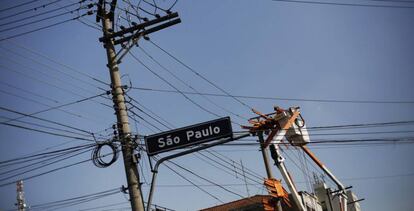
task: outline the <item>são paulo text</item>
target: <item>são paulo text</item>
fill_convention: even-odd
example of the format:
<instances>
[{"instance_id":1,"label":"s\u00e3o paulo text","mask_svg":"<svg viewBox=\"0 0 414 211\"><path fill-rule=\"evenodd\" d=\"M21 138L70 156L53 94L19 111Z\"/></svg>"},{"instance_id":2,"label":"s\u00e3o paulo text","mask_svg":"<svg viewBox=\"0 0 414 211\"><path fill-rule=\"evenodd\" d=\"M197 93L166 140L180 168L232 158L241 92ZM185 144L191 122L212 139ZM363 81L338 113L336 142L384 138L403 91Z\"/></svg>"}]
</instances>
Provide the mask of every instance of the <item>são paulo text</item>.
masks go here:
<instances>
[{"instance_id":1,"label":"s\u00e3o paulo text","mask_svg":"<svg viewBox=\"0 0 414 211\"><path fill-rule=\"evenodd\" d=\"M187 140L190 141L191 141L192 138L199 139L207 137L212 135L219 134L220 132L220 128L216 126L216 127L209 126L208 128L200 130L201 131L191 131L193 130L186 131Z\"/></svg>"},{"instance_id":2,"label":"s\u00e3o paulo text","mask_svg":"<svg viewBox=\"0 0 414 211\"><path fill-rule=\"evenodd\" d=\"M199 140L204 138L208 138L210 136L215 135L220 133L220 127L216 126L217 127L208 126L210 127L200 130L195 130L197 131L190 130L186 131L186 136L187 142L189 142ZM178 136L173 137L169 134L168 136L164 138L162 137L157 140L158 142L158 146L159 148L170 147L174 145L180 144L181 140Z\"/></svg>"}]
</instances>

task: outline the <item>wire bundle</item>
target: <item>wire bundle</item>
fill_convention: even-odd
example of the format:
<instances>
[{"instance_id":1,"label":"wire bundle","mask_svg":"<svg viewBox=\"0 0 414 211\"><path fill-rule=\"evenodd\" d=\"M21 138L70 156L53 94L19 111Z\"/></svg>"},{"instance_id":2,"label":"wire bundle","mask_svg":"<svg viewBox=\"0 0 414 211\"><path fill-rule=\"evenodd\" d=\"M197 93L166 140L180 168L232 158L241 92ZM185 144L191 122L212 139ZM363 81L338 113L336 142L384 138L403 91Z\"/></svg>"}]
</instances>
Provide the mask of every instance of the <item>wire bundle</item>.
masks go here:
<instances>
[{"instance_id":1,"label":"wire bundle","mask_svg":"<svg viewBox=\"0 0 414 211\"><path fill-rule=\"evenodd\" d=\"M112 142L103 142L105 143L100 143L93 149L92 154L92 160L94 165L100 168L104 168L108 167L114 163L118 159L119 153L118 146L116 145ZM108 154L103 155L102 156L101 151L104 146L108 146L112 151L112 159L108 162L103 159L103 158L107 156Z\"/></svg>"}]
</instances>

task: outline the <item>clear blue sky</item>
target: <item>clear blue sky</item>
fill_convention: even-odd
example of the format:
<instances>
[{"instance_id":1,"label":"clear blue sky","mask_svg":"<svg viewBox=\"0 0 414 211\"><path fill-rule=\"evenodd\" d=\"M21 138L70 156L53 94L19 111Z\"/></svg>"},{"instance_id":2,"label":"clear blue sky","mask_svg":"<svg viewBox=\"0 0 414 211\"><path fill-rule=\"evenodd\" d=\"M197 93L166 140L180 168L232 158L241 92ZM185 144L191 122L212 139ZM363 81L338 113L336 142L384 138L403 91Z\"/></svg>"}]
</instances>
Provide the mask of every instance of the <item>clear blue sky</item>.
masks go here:
<instances>
[{"instance_id":1,"label":"clear blue sky","mask_svg":"<svg viewBox=\"0 0 414 211\"><path fill-rule=\"evenodd\" d=\"M182 23L150 35L151 39L213 82L234 95L262 96L289 98L382 101L414 101L413 87L414 71L414 8L391 8L290 3L266 0L262 1L179 1L173 9L179 13ZM31 113L98 94L109 88L90 77L109 82L105 52L98 40L102 33L75 20L54 27L0 42L0 106L26 113ZM366 200L360 204L364 210L413 210L411 197L414 193L413 144L396 145L314 147L315 152L346 185L352 185L355 193ZM242 99L248 105L264 112L271 112L274 105L285 107L300 106L308 127L414 120L413 103L331 103L284 100ZM111 167L100 169L89 162L25 181L25 193L27 204L34 205L69 198L119 187L126 184L121 156ZM195 106L179 94L131 90L127 93L178 128L217 118ZM196 188L162 165L153 202L176 210L194 210L220 204L217 200ZM114 111L99 103L112 104L110 100L98 98L94 101L88 101L40 114L39 117L106 135L112 134L111 126L115 120ZM86 142L0 125L0 161L16 158L53 146L64 144L61 148L79 145ZM410 125L331 131L311 131L311 140L329 140L413 137L414 126ZM248 195L242 176L229 169L234 174L228 174L201 160L202 155L196 154L177 159L177 163L244 196ZM140 46L184 81L201 92L221 93L216 89L200 79L145 40L140 40ZM157 89L172 89L127 54L120 66L124 83L131 82L133 86ZM265 178L264 168L258 146L222 146L214 149ZM73 17L77 14L66 14L44 22L7 30L13 24L0 26L0 39ZM153 70L184 91L191 91L148 58L138 47L131 51ZM2 10L26 1L3 0L0 7L1 24L19 18L2 19L16 12L50 2L45 0L9 10ZM213 102L244 117L254 116L247 108L230 98L210 97ZM113 203L126 202L128 195L118 194L61 210L79 210ZM14 208L16 195L15 184L0 187L0 210ZM220 116L230 116L236 123L247 124L245 120L239 118L198 96L189 95L192 99ZM2 184L82 160L90 158L90 152L57 164L0 182ZM235 200L240 197L213 186L201 186L224 202ZM301 190L308 190L305 178L291 160L287 159L288 167ZM150 175L147 158L143 155L142 165L143 197L147 198ZM131 122L132 131L145 135L153 134L148 124L142 121L136 126ZM345 132L378 132L373 134L362 134L338 136L313 136L312 133L341 133ZM350 2L358 4L376 4L414 6L414 3L384 3L364 0L334 2ZM249 195L264 194L263 186L248 185ZM174 168L197 184L209 184L178 168ZM1 121L20 116L1 109ZM69 1L60 1L36 12L45 11L65 5ZM66 65L66 67L31 53L28 49ZM287 151L288 156L296 159L297 151ZM28 118L22 120L42 124L46 123ZM406 131L401 133L378 133L387 131ZM161 125L151 121L162 130L168 130ZM240 127L234 123L233 130L240 131ZM85 21L95 21L95 17L87 17ZM164 7L171 2L159 1ZM317 170L309 167L309 174ZM274 167L276 177L281 178ZM126 6L121 0L120 7ZM116 207L126 207L127 203Z\"/></svg>"}]
</instances>

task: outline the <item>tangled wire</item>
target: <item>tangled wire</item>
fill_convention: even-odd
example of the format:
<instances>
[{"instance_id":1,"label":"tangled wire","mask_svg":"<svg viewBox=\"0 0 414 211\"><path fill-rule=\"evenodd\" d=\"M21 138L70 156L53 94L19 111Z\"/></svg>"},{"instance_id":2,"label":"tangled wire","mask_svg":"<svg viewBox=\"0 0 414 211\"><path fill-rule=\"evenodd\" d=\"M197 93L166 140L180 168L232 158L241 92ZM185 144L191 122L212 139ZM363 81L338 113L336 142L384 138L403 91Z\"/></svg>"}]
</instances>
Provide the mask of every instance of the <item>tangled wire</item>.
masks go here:
<instances>
[{"instance_id":1,"label":"tangled wire","mask_svg":"<svg viewBox=\"0 0 414 211\"><path fill-rule=\"evenodd\" d=\"M109 166L115 162L118 159L119 153L118 145L117 145L112 142L106 142L102 143L98 143L97 145L92 152L92 160L95 166L99 167L100 168L105 168ZM109 146L112 151L111 153L103 154L102 156L101 151L102 147L105 147L103 146ZM109 155L112 155L112 159L108 162L106 162L103 158Z\"/></svg>"}]
</instances>

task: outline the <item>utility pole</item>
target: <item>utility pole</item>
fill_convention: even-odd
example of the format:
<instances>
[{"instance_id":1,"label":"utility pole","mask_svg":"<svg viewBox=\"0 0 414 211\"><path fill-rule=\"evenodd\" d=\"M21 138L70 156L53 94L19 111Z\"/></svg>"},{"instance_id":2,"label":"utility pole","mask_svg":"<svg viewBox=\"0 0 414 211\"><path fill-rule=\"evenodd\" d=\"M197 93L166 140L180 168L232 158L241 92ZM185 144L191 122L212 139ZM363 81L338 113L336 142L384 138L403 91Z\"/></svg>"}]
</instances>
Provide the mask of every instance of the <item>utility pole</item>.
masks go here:
<instances>
[{"instance_id":1,"label":"utility pole","mask_svg":"<svg viewBox=\"0 0 414 211\"><path fill-rule=\"evenodd\" d=\"M265 147L264 144L263 131L259 131L257 135L259 139L260 147L262 154L264 162L267 175L268 179L272 179L273 177L273 175L271 169L271 165L269 163L268 152L267 152Z\"/></svg>"},{"instance_id":2,"label":"utility pole","mask_svg":"<svg viewBox=\"0 0 414 211\"><path fill-rule=\"evenodd\" d=\"M17 204L16 202L17 210L20 211L25 211L26 209L26 205L24 195L23 186L23 182L24 181L20 180L16 182L17 194Z\"/></svg>"},{"instance_id":3,"label":"utility pole","mask_svg":"<svg viewBox=\"0 0 414 211\"><path fill-rule=\"evenodd\" d=\"M268 179L272 179L274 178L273 175L269 161L268 151L267 151L265 146L264 144L265 142L263 136L263 131L259 131L257 135L259 139L260 147L262 154L264 162L267 175ZM276 203L277 211L282 211L281 199L280 198L276 198Z\"/></svg>"},{"instance_id":4,"label":"utility pole","mask_svg":"<svg viewBox=\"0 0 414 211\"><path fill-rule=\"evenodd\" d=\"M122 151L125 170L132 211L144 211L144 207L138 170L136 161L133 157L133 152L134 148L130 129L126 105L118 66L116 60L115 46L112 39L106 39L104 42L104 47L106 51L108 63L107 66L109 69L114 107L116 113L118 133L122 144ZM103 36L106 37L113 32L112 25L112 21L109 14L104 9L102 15Z\"/></svg>"},{"instance_id":5,"label":"utility pole","mask_svg":"<svg viewBox=\"0 0 414 211\"><path fill-rule=\"evenodd\" d=\"M178 17L178 13L172 13L168 11L166 16L156 16L157 18L152 20L148 20L139 24L135 24L128 28L124 28L118 32L114 32L114 17L117 0L111 0L109 11L106 10L106 1L99 0L97 5L98 7L96 19L97 22L101 21L102 25L103 37L99 38L99 41L102 42L106 51L108 63L107 65L110 74L112 93L112 97L117 120L117 124L118 134L121 142L123 158L129 193L132 211L144 211L144 204L138 170L137 163L138 162L133 153L135 147L131 135L129 124L127 109L125 102L123 86L122 85L118 65L121 60L138 41L142 37L154 32L158 31L181 22ZM120 44L122 45L122 49L117 53L114 46Z\"/></svg>"}]
</instances>

